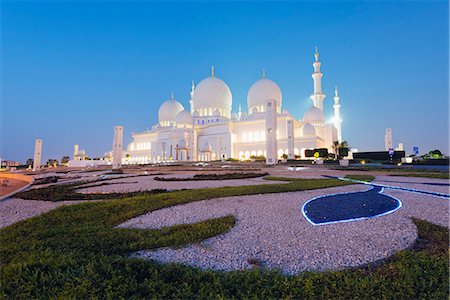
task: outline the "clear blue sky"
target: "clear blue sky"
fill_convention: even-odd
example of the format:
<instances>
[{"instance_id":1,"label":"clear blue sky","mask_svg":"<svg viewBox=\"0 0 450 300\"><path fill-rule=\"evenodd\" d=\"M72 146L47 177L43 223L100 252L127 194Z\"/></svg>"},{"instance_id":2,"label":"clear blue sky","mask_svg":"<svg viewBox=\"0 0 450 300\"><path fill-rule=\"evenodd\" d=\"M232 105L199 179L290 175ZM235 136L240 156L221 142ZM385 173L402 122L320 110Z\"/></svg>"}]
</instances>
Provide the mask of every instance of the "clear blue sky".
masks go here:
<instances>
[{"instance_id":1,"label":"clear blue sky","mask_svg":"<svg viewBox=\"0 0 450 300\"><path fill-rule=\"evenodd\" d=\"M408 153L416 144L423 153L436 148L448 153L449 134L448 123L448 62L448 1L399 2L233 2L229 3L189 2L77 2L2 1L2 44L1 145L0 154L1 158L23 161L32 156L35 138L43 138L43 159L72 155L73 144L78 144L92 157L99 156L111 148L114 125L124 125L125 141L129 143L131 133L142 131L156 123L158 106L174 92L176 98L187 108L191 80L198 82L209 74L210 65L215 64L216 75L227 82L233 93L233 110L237 110L239 103L246 109L246 95L251 84L260 77L262 67L266 68L268 77L279 83L283 93L283 107L299 119L311 104L313 50L318 45L322 63L326 118L332 118L332 96L335 83L340 87L343 120L343 135L350 145L361 150L383 150L385 127L392 127L394 144L403 142Z\"/></svg>"}]
</instances>

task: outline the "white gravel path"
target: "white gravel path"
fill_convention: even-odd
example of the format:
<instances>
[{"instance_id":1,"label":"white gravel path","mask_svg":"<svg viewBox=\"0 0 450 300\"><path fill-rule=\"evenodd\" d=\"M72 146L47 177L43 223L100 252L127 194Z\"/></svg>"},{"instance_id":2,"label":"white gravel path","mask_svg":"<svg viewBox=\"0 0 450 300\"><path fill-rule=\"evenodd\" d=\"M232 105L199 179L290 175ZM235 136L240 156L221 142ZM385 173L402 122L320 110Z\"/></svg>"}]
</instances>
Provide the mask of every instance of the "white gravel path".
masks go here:
<instances>
[{"instance_id":1,"label":"white gravel path","mask_svg":"<svg viewBox=\"0 0 450 300\"><path fill-rule=\"evenodd\" d=\"M102 186L80 189L77 191L81 193L95 193L130 192L157 189L177 190L184 189L212 188L230 186L243 186L267 184L284 184L289 183L284 181L272 181L266 180L261 177L257 178L226 180L212 180L190 181L164 181L154 180L154 176L142 176L140 177L124 178L108 181L108 183L123 182L118 184L111 184ZM158 177L190 177L187 175L176 175L173 174L169 175L163 175Z\"/></svg>"},{"instance_id":2,"label":"white gravel path","mask_svg":"<svg viewBox=\"0 0 450 300\"><path fill-rule=\"evenodd\" d=\"M196 202L163 209L132 219L120 225L120 227L147 228L156 229L177 224L193 223L208 219L231 215L235 216L237 223L229 233L211 238L199 244L189 245L180 249L163 248L150 251L136 252L134 256L166 262L177 262L205 269L226 270L239 270L253 268L254 264L248 263L253 259L261 262L264 268L279 269L288 274L293 274L308 270L313 271L334 270L358 266L385 258L411 245L417 237L416 227L409 218L396 212L385 216L367 220L319 226L313 226L302 216L301 207L304 202L316 196L342 192L367 190L367 186L357 185L299 192L231 197Z\"/></svg>"},{"instance_id":3,"label":"white gravel path","mask_svg":"<svg viewBox=\"0 0 450 300\"><path fill-rule=\"evenodd\" d=\"M70 205L74 204L81 203L80 201L67 201L55 202L47 201L25 200L17 198L9 198L4 200L0 201L0 228L8 226L19 221L39 215L54 209L63 205Z\"/></svg>"},{"instance_id":4,"label":"white gravel path","mask_svg":"<svg viewBox=\"0 0 450 300\"><path fill-rule=\"evenodd\" d=\"M395 197L401 200L403 205L398 214L405 217L413 217L425 220L438 225L449 227L449 199L445 199L439 197L396 190L389 189L385 189L384 193Z\"/></svg>"}]
</instances>

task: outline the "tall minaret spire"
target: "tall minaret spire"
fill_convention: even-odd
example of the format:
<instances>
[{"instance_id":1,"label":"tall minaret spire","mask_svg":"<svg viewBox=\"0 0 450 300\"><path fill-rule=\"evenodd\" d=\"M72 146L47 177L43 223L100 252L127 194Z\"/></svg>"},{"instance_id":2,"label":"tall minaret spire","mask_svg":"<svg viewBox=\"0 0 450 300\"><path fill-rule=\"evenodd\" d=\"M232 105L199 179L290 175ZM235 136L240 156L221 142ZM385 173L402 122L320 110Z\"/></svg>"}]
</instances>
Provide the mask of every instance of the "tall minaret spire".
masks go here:
<instances>
[{"instance_id":1,"label":"tall minaret spire","mask_svg":"<svg viewBox=\"0 0 450 300\"><path fill-rule=\"evenodd\" d=\"M215 72L214 65L212 65L211 68L211 77L214 77L215 76Z\"/></svg>"},{"instance_id":2,"label":"tall minaret spire","mask_svg":"<svg viewBox=\"0 0 450 300\"><path fill-rule=\"evenodd\" d=\"M191 85L190 98L189 102L190 106L190 113L193 114L194 110L193 103L194 93L195 87L194 80L192 80Z\"/></svg>"},{"instance_id":3,"label":"tall minaret spire","mask_svg":"<svg viewBox=\"0 0 450 300\"><path fill-rule=\"evenodd\" d=\"M262 78L265 79L266 77L266 70L264 67L262 70Z\"/></svg>"},{"instance_id":4,"label":"tall minaret spire","mask_svg":"<svg viewBox=\"0 0 450 300\"><path fill-rule=\"evenodd\" d=\"M175 92L171 91L171 98L173 101L174 97L174 93Z\"/></svg>"},{"instance_id":5,"label":"tall minaret spire","mask_svg":"<svg viewBox=\"0 0 450 300\"><path fill-rule=\"evenodd\" d=\"M314 70L312 76L314 84L314 92L310 97L313 102L313 106L314 106L323 111L323 102L326 96L326 95L322 93L321 82L321 80L323 76L323 74L320 69L321 64L319 61L319 53L317 47L315 49L315 55L314 53L315 60L313 64Z\"/></svg>"},{"instance_id":6,"label":"tall minaret spire","mask_svg":"<svg viewBox=\"0 0 450 300\"><path fill-rule=\"evenodd\" d=\"M338 90L337 86L335 86L335 90L334 103L333 108L334 106L334 124L336 128L338 137L338 142L340 143L342 142L342 138L341 125L342 122L340 114L340 106L341 108L340 102L340 98L338 94Z\"/></svg>"}]
</instances>

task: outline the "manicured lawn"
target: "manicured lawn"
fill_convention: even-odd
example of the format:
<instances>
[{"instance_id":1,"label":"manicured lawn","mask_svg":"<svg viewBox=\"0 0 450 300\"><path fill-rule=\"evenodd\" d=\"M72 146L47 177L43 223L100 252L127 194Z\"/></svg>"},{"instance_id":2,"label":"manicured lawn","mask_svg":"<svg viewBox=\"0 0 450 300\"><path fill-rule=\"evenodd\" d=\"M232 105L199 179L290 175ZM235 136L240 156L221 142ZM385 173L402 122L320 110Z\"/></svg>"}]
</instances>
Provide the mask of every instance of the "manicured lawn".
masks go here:
<instances>
[{"instance_id":1,"label":"manicured lawn","mask_svg":"<svg viewBox=\"0 0 450 300\"><path fill-rule=\"evenodd\" d=\"M365 181L369 182L375 179L375 177L371 175L366 175L355 174L351 175L346 175L345 178L356 180ZM306 179L287 177L281 177L271 176L267 176L263 178L267 180L278 181L283 181L294 182L299 181L303 181Z\"/></svg>"},{"instance_id":2,"label":"manicured lawn","mask_svg":"<svg viewBox=\"0 0 450 300\"><path fill-rule=\"evenodd\" d=\"M229 180L242 179L255 178L262 177L268 175L268 173L254 173L252 172L248 173L238 172L236 173L211 174L196 174L192 177L183 177L185 178L177 177L155 177L154 180L165 181L195 181L216 180Z\"/></svg>"},{"instance_id":3,"label":"manicured lawn","mask_svg":"<svg viewBox=\"0 0 450 300\"><path fill-rule=\"evenodd\" d=\"M446 179L450 179L450 174L448 173L430 173L422 172L419 172L415 173L397 174L392 174L388 176L393 176L412 177L416 177L431 178Z\"/></svg>"},{"instance_id":4,"label":"manicured lawn","mask_svg":"<svg viewBox=\"0 0 450 300\"><path fill-rule=\"evenodd\" d=\"M192 190L187 190L99 202L65 206L40 216L25 220L0 230L0 298L28 299L33 298L183 298L330 298L348 299L353 298L427 298L448 299L448 229L418 220L414 220L418 227L419 241L414 249L401 251L388 261L376 266L338 272L308 273L288 277L274 271L258 270L226 273L200 270L185 266L173 264L166 265L128 257L133 251L168 246L178 247L229 231L234 226L234 218L229 216L189 225L181 225L159 230L119 229L114 227L124 221L147 212L174 205L225 196L283 192L327 187L350 184L334 179L318 179L314 180L298 180L284 184Z\"/></svg>"},{"instance_id":5,"label":"manicured lawn","mask_svg":"<svg viewBox=\"0 0 450 300\"><path fill-rule=\"evenodd\" d=\"M76 200L103 200L136 197L140 198L149 196L160 193L173 193L163 189L158 189L147 191L141 191L125 193L93 193L85 194L77 192L77 189L87 186L87 182L80 182L82 183L62 184L54 185L47 187L32 189L16 194L15 197L30 200L55 201ZM266 184L250 186L234 187L229 187L214 189L197 189L195 193L199 193L213 197L222 197L238 195L243 195L300 191L300 190L324 188L332 186L340 186L352 184L335 179L296 179L289 184ZM105 185L103 180L88 183L90 187Z\"/></svg>"},{"instance_id":6,"label":"manicured lawn","mask_svg":"<svg viewBox=\"0 0 450 300\"><path fill-rule=\"evenodd\" d=\"M104 182L97 183L105 180L98 180L100 181L89 182L85 181L77 183L65 184L58 184L40 188L30 189L16 194L15 197L30 200L55 201L76 200L99 200L116 199L140 196L144 196L167 192L167 190L161 189L156 189L148 191L142 191L123 193L86 193L86 194L77 192L78 189L101 186L121 183L119 182L114 183Z\"/></svg>"},{"instance_id":7,"label":"manicured lawn","mask_svg":"<svg viewBox=\"0 0 450 300\"><path fill-rule=\"evenodd\" d=\"M345 178L356 180L362 181L369 182L373 181L375 178L375 176L369 175L361 175L355 174L353 175L346 175Z\"/></svg>"}]
</instances>

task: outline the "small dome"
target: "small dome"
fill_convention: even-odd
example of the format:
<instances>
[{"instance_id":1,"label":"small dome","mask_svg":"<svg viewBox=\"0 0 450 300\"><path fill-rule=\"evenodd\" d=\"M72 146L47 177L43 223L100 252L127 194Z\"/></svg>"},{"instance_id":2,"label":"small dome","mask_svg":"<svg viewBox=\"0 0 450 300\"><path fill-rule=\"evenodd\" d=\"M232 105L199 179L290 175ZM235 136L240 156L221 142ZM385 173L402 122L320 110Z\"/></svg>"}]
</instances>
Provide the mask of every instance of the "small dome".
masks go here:
<instances>
[{"instance_id":1,"label":"small dome","mask_svg":"<svg viewBox=\"0 0 450 300\"><path fill-rule=\"evenodd\" d=\"M232 104L232 95L230 90L227 84L222 80L215 76L211 76L202 80L196 87L194 92L193 103L195 110L205 108L210 109L224 109L228 116L231 110Z\"/></svg>"},{"instance_id":2,"label":"small dome","mask_svg":"<svg viewBox=\"0 0 450 300\"><path fill-rule=\"evenodd\" d=\"M231 115L231 119L234 120L238 120L238 114L236 113L232 113Z\"/></svg>"},{"instance_id":3,"label":"small dome","mask_svg":"<svg viewBox=\"0 0 450 300\"><path fill-rule=\"evenodd\" d=\"M302 136L305 137L309 137L316 136L316 132L314 127L311 124L307 123L302 127Z\"/></svg>"},{"instance_id":4,"label":"small dome","mask_svg":"<svg viewBox=\"0 0 450 300\"><path fill-rule=\"evenodd\" d=\"M77 154L79 156L85 156L86 155L85 150L80 149Z\"/></svg>"},{"instance_id":5,"label":"small dome","mask_svg":"<svg viewBox=\"0 0 450 300\"><path fill-rule=\"evenodd\" d=\"M185 139L181 139L178 143L178 148L181 149L185 149L187 148L187 144Z\"/></svg>"},{"instance_id":6,"label":"small dome","mask_svg":"<svg viewBox=\"0 0 450 300\"><path fill-rule=\"evenodd\" d=\"M305 112L303 120L305 123L309 123L315 125L319 125L324 123L324 115L323 111L313 106Z\"/></svg>"},{"instance_id":7,"label":"small dome","mask_svg":"<svg viewBox=\"0 0 450 300\"><path fill-rule=\"evenodd\" d=\"M280 109L282 102L282 95L281 91L279 87L275 82L271 80L266 78L262 78L254 83L250 88L248 92L247 98L248 106L248 111L253 113L253 108L256 107L265 106L266 100L272 99L276 100L278 106Z\"/></svg>"},{"instance_id":8,"label":"small dome","mask_svg":"<svg viewBox=\"0 0 450 300\"><path fill-rule=\"evenodd\" d=\"M162 126L169 126L173 125L174 122L175 124L177 114L184 110L184 109L181 103L176 100L172 98L163 103L160 107L158 113L159 124Z\"/></svg>"},{"instance_id":9,"label":"small dome","mask_svg":"<svg viewBox=\"0 0 450 300\"><path fill-rule=\"evenodd\" d=\"M187 111L185 110L183 110L176 115L176 119L175 120L178 126L179 125L192 125L193 121L192 115Z\"/></svg>"},{"instance_id":10,"label":"small dome","mask_svg":"<svg viewBox=\"0 0 450 300\"><path fill-rule=\"evenodd\" d=\"M207 142L206 142L201 149L201 152L211 152L212 150L212 149L211 145Z\"/></svg>"},{"instance_id":11,"label":"small dome","mask_svg":"<svg viewBox=\"0 0 450 300\"><path fill-rule=\"evenodd\" d=\"M127 149L129 151L134 151L135 146L134 142L132 142L128 144Z\"/></svg>"}]
</instances>

